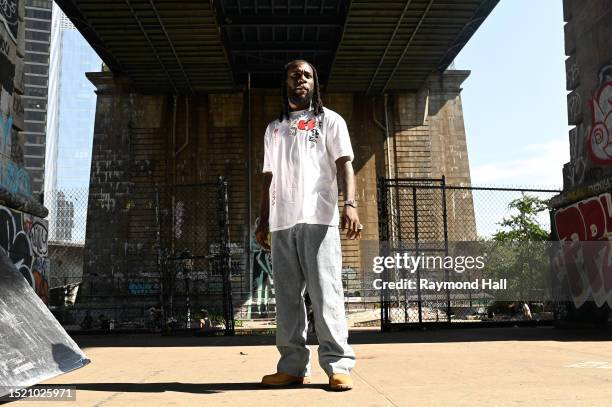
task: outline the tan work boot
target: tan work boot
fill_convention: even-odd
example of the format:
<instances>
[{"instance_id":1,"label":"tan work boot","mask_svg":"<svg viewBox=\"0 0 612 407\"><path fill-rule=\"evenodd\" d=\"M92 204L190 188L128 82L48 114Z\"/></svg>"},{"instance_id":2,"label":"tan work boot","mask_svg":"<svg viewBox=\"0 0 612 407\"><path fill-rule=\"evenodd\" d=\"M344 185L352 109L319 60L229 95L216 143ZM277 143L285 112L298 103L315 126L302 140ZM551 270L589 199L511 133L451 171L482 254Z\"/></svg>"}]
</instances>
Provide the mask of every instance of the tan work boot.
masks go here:
<instances>
[{"instance_id":1,"label":"tan work boot","mask_svg":"<svg viewBox=\"0 0 612 407\"><path fill-rule=\"evenodd\" d=\"M278 372L270 375L266 375L262 378L261 385L268 387L280 387L293 385L298 384L310 384L310 378L306 377L293 376L282 372Z\"/></svg>"},{"instance_id":2,"label":"tan work boot","mask_svg":"<svg viewBox=\"0 0 612 407\"><path fill-rule=\"evenodd\" d=\"M336 391L344 391L349 390L353 388L353 380L349 374L343 374L337 373L339 374L332 374L329 379L329 385L331 390Z\"/></svg>"}]
</instances>

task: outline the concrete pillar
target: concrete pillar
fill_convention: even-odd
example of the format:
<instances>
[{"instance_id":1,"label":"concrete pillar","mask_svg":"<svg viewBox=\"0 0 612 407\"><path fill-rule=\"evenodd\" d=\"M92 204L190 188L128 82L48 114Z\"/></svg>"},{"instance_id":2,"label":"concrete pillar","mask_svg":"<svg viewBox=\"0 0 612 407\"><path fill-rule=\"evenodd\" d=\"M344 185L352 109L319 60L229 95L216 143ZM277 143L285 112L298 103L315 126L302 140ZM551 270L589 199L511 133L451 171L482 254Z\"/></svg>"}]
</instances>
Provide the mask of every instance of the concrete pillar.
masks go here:
<instances>
[{"instance_id":1,"label":"concrete pillar","mask_svg":"<svg viewBox=\"0 0 612 407\"><path fill-rule=\"evenodd\" d=\"M566 80L568 112L568 123L573 127L569 132L570 162L563 166L563 192L551 200L552 238L563 241L582 240L591 241L610 240L612 233L609 220L612 215L612 150L609 146L612 141L612 41L612 3L607 0L563 0L565 27ZM612 305L612 289L605 261L588 264L567 257L561 249L556 255L565 262L553 262L553 275L559 284L571 293L566 311L567 318L595 322L605 322L610 314L609 309ZM583 253L581 247L575 258L590 258L593 254ZM566 263L568 267L560 268L559 264ZM574 269L576 273L571 275L567 272ZM607 252L600 255L607 259Z\"/></svg>"},{"instance_id":2,"label":"concrete pillar","mask_svg":"<svg viewBox=\"0 0 612 407\"><path fill-rule=\"evenodd\" d=\"M147 96L131 93L127 79L109 72L89 73L89 78L96 87L97 100L91 169L90 190L85 248L83 285L79 299L91 303L104 303L106 307L114 294L127 294L130 279L143 273L156 271L156 249L150 244L143 246L140 240L155 238L157 229L155 211L153 205L155 198L155 184L165 185L167 180L166 157L167 128L161 127L166 124L166 98L162 96ZM147 226L142 228L134 224L136 211L140 214L138 220Z\"/></svg>"},{"instance_id":3,"label":"concrete pillar","mask_svg":"<svg viewBox=\"0 0 612 407\"><path fill-rule=\"evenodd\" d=\"M462 106L460 94L463 81L468 77L469 71L451 71L433 75L418 92L406 92L393 95L393 137L392 142L394 154L393 171L398 178L431 178L438 179L445 175L447 186L471 186L471 181ZM477 239L472 193L468 191L447 189L446 197L448 236L449 240L468 241ZM444 241L443 221L443 198L441 190L429 189L418 189L417 205L420 241ZM415 225L413 220L412 197L405 193L399 196L401 211L400 217L402 226L398 238L407 241L414 240Z\"/></svg>"},{"instance_id":4,"label":"concrete pillar","mask_svg":"<svg viewBox=\"0 0 612 407\"><path fill-rule=\"evenodd\" d=\"M125 274L127 266L125 256L122 256L123 245L127 237L128 216L124 210L129 191L130 136L129 127L132 115L128 84L125 78L115 77L109 71L87 75L96 87L97 99L92 156L85 250L83 284L80 295L107 295L120 290L116 283Z\"/></svg>"}]
</instances>

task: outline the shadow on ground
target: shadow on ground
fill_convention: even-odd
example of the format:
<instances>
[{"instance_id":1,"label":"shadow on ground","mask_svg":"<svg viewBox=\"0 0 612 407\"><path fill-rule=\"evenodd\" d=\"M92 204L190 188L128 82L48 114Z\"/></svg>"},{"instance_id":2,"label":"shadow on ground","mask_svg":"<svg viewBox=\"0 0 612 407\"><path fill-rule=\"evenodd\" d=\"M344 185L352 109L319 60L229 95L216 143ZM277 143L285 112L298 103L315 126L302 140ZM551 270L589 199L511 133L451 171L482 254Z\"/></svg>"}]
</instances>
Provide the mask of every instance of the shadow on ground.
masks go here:
<instances>
[{"instance_id":1,"label":"shadow on ground","mask_svg":"<svg viewBox=\"0 0 612 407\"><path fill-rule=\"evenodd\" d=\"M350 331L349 343L353 344L414 343L488 342L493 341L556 341L563 342L586 341L612 341L612 332L608 331L591 329L561 329L550 327L516 327L514 328L484 328L416 330L382 333L376 330L362 331L364 330ZM271 335L240 335L229 337L164 336L149 334L142 334L120 335L77 336L73 337L81 348L106 347L182 347L197 346L201 347L216 346L270 346L275 344L275 337ZM316 344L316 337L309 337L309 344Z\"/></svg>"},{"instance_id":2,"label":"shadow on ground","mask_svg":"<svg viewBox=\"0 0 612 407\"><path fill-rule=\"evenodd\" d=\"M170 382L162 382L160 383L79 383L69 384L65 386L76 386L77 390L99 391L106 392L122 393L127 392L150 393L175 392L199 394L209 394L233 391L249 391L258 390L262 391L294 389L296 388L305 389L311 389L328 390L328 386L324 384L314 384L300 385L278 388L266 388L255 382L231 383L192 383Z\"/></svg>"}]
</instances>

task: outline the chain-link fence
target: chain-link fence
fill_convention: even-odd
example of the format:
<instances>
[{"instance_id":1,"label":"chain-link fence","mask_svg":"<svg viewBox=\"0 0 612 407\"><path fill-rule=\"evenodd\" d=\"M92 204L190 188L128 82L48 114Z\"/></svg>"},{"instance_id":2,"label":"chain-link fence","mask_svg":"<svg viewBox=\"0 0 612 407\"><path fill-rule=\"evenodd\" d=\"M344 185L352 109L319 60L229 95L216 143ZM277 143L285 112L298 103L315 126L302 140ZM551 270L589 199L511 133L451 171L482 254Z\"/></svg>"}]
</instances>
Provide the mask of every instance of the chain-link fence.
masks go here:
<instances>
[{"instance_id":1,"label":"chain-link fence","mask_svg":"<svg viewBox=\"0 0 612 407\"><path fill-rule=\"evenodd\" d=\"M538 239L548 240L550 229L549 213L544 202L560 191L554 190L519 188L474 187L446 185L445 179L382 179L378 181L379 195L379 250L382 258L402 256L418 259L448 259L452 261L457 254L463 257L471 251L482 251L486 242L497 242ZM407 286L380 287L381 319L383 326L392 324L438 322L497 321L525 319L552 319L551 304L495 295L485 289L474 292L470 290L430 289L422 281L452 282L456 276L441 262L433 262L431 267L400 268L395 264L391 267L384 267L380 283L406 281ZM490 260L492 262L517 258L520 246L513 248L508 243L503 249L512 252L502 259L499 249L495 254L499 258ZM544 264L532 271L540 276L549 271ZM461 245L457 242L473 242L479 245ZM453 287L456 285L446 284L435 287ZM525 224L529 224L533 229L525 230ZM545 251L541 250L540 257L545 256ZM472 275L470 282L477 276Z\"/></svg>"},{"instance_id":2,"label":"chain-link fence","mask_svg":"<svg viewBox=\"0 0 612 407\"><path fill-rule=\"evenodd\" d=\"M49 211L48 218L48 240L50 304L57 305L65 302L71 305L75 302L78 290L83 278L83 260L87 219L88 192L87 188L67 188L59 190L54 190L46 193L44 202Z\"/></svg>"},{"instance_id":3,"label":"chain-link fence","mask_svg":"<svg viewBox=\"0 0 612 407\"><path fill-rule=\"evenodd\" d=\"M212 182L207 184L184 185L173 188L132 187L123 201L125 206L114 210L124 213L119 232L107 227L105 195L85 189L67 189L53 192L44 199L49 209L49 245L51 304L61 309L63 322L79 326L87 319L88 311L95 324L101 315L124 327L147 328L166 326L177 328L193 328L208 324L231 329L234 319L272 319L275 315L274 284L270 254L257 246L253 236L229 236L227 185ZM447 256L454 242L491 242L498 232L512 230L501 223L518 214L515 202L529 195L546 201L558 191L516 188L483 188L446 185L442 179L380 179L379 184L379 241L356 243L345 252L359 251L364 259L370 242L377 255L391 256L400 253ZM381 277L386 281L398 281L409 276L406 271L391 269L380 275L373 273L370 266L363 262L360 267L344 265L342 275L347 313L351 323L367 325L378 323L382 309L383 323L398 323L499 320L510 317L521 318L519 306L511 301L497 301L489 296L413 290L381 290L375 281ZM122 264L97 255L98 245L117 238L116 232L126 241L122 246L112 245ZM533 213L533 219L545 232L550 230L548 210ZM543 304L530 303L533 318L544 318L548 315ZM443 281L449 278L441 268L436 278Z\"/></svg>"},{"instance_id":4,"label":"chain-link fence","mask_svg":"<svg viewBox=\"0 0 612 407\"><path fill-rule=\"evenodd\" d=\"M173 188L156 189L156 199L159 208L174 208L174 210L162 210L160 214L159 260L161 264L160 276L161 318L177 327L189 329L197 327L213 326L212 316L223 323L226 333L234 333L234 316L231 279L232 262L241 261L240 257L232 259L230 245L227 183L220 178L219 182L185 185L179 185Z\"/></svg>"},{"instance_id":5,"label":"chain-link fence","mask_svg":"<svg viewBox=\"0 0 612 407\"><path fill-rule=\"evenodd\" d=\"M169 187L131 186L121 200L121 208L112 200L113 211L110 217L104 195L86 189L54 191L46 197L49 213L50 232L49 243L51 298L61 322L83 328L112 325L134 328L218 328L232 334L234 327L231 282L236 282L238 291L242 283L243 253L230 243L227 183L220 179L215 182Z\"/></svg>"}]
</instances>

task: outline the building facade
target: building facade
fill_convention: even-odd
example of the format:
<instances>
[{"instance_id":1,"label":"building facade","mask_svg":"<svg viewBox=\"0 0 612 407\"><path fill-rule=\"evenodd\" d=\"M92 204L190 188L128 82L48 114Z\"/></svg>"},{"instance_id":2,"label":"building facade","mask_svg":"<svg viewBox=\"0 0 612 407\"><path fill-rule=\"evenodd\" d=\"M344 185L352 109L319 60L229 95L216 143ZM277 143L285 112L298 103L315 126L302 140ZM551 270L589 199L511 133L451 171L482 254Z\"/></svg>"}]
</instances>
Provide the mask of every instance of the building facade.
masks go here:
<instances>
[{"instance_id":1,"label":"building facade","mask_svg":"<svg viewBox=\"0 0 612 407\"><path fill-rule=\"evenodd\" d=\"M52 9L53 2L49 0L25 0L25 26L24 95L23 99L25 128L23 133L25 137L24 152L24 165L30 174L32 181L32 192L37 197L43 190L45 158L47 103L49 76L49 48L51 31Z\"/></svg>"}]
</instances>

